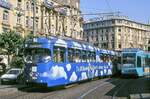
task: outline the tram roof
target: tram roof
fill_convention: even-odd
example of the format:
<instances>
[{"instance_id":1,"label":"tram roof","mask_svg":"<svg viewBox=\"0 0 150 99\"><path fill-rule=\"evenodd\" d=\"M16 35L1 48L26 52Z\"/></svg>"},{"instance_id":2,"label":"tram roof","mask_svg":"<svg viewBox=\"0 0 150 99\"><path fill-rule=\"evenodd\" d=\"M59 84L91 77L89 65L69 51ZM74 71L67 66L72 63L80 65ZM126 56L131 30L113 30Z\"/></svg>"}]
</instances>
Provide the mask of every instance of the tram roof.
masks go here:
<instances>
[{"instance_id":1,"label":"tram roof","mask_svg":"<svg viewBox=\"0 0 150 99\"><path fill-rule=\"evenodd\" d=\"M34 38L34 40L32 40L34 42L39 42L43 44L44 43L48 43L53 44L57 46L64 47L73 48L82 50L97 51L101 52L102 53L108 54L115 55L115 52L113 51L102 49L95 47L86 42L82 41L82 42L72 39L63 39L55 37L51 37L47 38L45 37L42 37L38 38ZM31 39L29 42L26 43L31 43Z\"/></svg>"},{"instance_id":2,"label":"tram roof","mask_svg":"<svg viewBox=\"0 0 150 99\"><path fill-rule=\"evenodd\" d=\"M125 48L121 51L124 52L136 52L134 53L138 52L143 51L142 49L136 48Z\"/></svg>"}]
</instances>

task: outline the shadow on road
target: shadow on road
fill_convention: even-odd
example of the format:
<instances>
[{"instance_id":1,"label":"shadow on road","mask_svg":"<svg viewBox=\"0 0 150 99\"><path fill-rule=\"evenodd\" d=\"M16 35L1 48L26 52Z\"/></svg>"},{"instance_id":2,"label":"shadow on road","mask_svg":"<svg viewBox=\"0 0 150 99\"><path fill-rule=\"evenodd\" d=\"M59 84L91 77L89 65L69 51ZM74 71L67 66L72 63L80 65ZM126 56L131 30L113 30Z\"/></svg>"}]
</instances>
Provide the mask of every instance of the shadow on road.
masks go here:
<instances>
[{"instance_id":1,"label":"shadow on road","mask_svg":"<svg viewBox=\"0 0 150 99\"><path fill-rule=\"evenodd\" d=\"M51 88L40 86L25 86L17 89L20 91L25 92L39 93L46 93L54 91L62 90L65 89L64 86L50 87Z\"/></svg>"},{"instance_id":2,"label":"shadow on road","mask_svg":"<svg viewBox=\"0 0 150 99\"><path fill-rule=\"evenodd\" d=\"M104 95L106 95L114 97L123 97L130 98L131 93L132 95L135 94L141 94L145 93L143 94L147 93L150 94L150 78L141 78L135 79L131 78L133 79L129 78L120 78L122 79L118 81L118 80L112 82L110 81L106 81L109 82L114 85L115 85L115 87L109 91L109 92ZM146 98L141 98L144 99L148 99L148 98L150 99L150 97Z\"/></svg>"}]
</instances>

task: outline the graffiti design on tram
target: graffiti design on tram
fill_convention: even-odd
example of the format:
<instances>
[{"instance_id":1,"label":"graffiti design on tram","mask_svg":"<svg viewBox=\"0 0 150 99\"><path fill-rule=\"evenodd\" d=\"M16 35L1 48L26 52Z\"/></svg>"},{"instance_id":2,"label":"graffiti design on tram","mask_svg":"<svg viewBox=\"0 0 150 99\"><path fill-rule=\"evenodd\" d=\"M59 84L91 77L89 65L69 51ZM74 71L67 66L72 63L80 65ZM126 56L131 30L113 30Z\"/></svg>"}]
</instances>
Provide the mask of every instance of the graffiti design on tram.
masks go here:
<instances>
[{"instance_id":1,"label":"graffiti design on tram","mask_svg":"<svg viewBox=\"0 0 150 99\"><path fill-rule=\"evenodd\" d=\"M62 39L55 37L50 37L48 38L42 37L38 38L34 38L33 40L28 40L25 45L24 57L25 61L25 66L24 71L25 79L27 83L32 83L45 84L49 87L51 87L61 85L65 85L81 81L83 80L92 79L95 77L106 76L112 75L112 66L111 57L115 55L115 51L104 50L97 48L86 43L80 42L70 39Z\"/></svg>"}]
</instances>

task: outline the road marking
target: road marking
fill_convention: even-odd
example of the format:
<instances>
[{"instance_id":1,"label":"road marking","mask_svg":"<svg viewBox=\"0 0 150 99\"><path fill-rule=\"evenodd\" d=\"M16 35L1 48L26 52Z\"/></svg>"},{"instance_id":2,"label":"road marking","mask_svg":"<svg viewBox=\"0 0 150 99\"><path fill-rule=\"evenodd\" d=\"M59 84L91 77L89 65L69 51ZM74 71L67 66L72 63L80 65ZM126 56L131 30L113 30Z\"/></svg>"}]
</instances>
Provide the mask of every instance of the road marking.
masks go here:
<instances>
[{"instance_id":1,"label":"road marking","mask_svg":"<svg viewBox=\"0 0 150 99\"><path fill-rule=\"evenodd\" d=\"M104 82L100 84L92 89L88 91L79 97L78 99L83 99L83 97L84 97L98 88L102 86L110 83L110 82L114 82L112 81L108 82ZM102 81L101 80L101 82L102 82Z\"/></svg>"},{"instance_id":2,"label":"road marking","mask_svg":"<svg viewBox=\"0 0 150 99\"><path fill-rule=\"evenodd\" d=\"M121 85L118 90L114 93L112 99L115 99L115 97L117 94L121 89L122 88L128 83L131 81L129 79L129 81Z\"/></svg>"},{"instance_id":3,"label":"road marking","mask_svg":"<svg viewBox=\"0 0 150 99\"><path fill-rule=\"evenodd\" d=\"M10 85L6 86L0 86L0 89L11 88L15 87L15 85L12 86Z\"/></svg>"},{"instance_id":4,"label":"road marking","mask_svg":"<svg viewBox=\"0 0 150 99\"><path fill-rule=\"evenodd\" d=\"M139 94L130 94L130 98L133 99L133 98L135 99L139 99L148 98L146 99L150 98L150 94L148 93L143 93Z\"/></svg>"}]
</instances>

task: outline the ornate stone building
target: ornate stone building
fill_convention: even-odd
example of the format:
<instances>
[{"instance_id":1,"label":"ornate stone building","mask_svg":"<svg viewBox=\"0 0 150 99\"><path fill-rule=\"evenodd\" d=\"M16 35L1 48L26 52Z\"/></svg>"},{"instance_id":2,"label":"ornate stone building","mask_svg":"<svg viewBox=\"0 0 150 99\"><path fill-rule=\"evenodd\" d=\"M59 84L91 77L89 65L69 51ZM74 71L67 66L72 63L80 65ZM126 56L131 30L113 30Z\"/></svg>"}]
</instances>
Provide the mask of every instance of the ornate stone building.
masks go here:
<instances>
[{"instance_id":1,"label":"ornate stone building","mask_svg":"<svg viewBox=\"0 0 150 99\"><path fill-rule=\"evenodd\" d=\"M120 16L113 16L109 17L105 17L102 19L88 21L85 23L84 24L84 39L89 42L96 46L100 47L101 48L113 50L117 50L119 51L124 48L141 48L145 50L150 50L150 26L149 24L145 24L137 22L134 21L127 18L128 17Z\"/></svg>"},{"instance_id":2,"label":"ornate stone building","mask_svg":"<svg viewBox=\"0 0 150 99\"><path fill-rule=\"evenodd\" d=\"M80 0L35 0L36 4L35 10L36 12L35 16L36 34L39 35L44 35L61 36L65 36L77 39L82 40L83 36L82 21L81 22L80 9ZM33 0L0 0L0 13L1 11L0 20L0 32L11 30L14 30L24 37L29 34L32 33L33 33L33 11L34 5Z\"/></svg>"}]
</instances>

